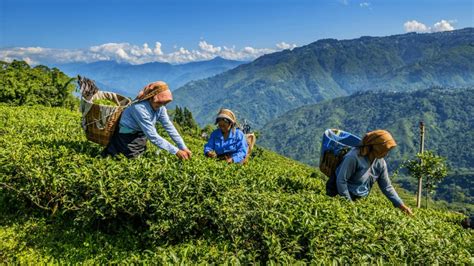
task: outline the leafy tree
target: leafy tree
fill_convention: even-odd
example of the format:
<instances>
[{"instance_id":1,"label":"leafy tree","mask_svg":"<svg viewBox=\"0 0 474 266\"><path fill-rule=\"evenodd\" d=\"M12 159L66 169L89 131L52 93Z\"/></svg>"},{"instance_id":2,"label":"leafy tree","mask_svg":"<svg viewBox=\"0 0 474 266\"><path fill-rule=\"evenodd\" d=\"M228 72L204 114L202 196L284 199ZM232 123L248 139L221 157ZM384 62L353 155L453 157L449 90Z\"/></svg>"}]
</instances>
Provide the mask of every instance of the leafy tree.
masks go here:
<instances>
[{"instance_id":1,"label":"leafy tree","mask_svg":"<svg viewBox=\"0 0 474 266\"><path fill-rule=\"evenodd\" d=\"M194 119L191 111L185 107L183 113L183 122L185 126L186 127L190 129L195 129L199 127Z\"/></svg>"},{"instance_id":2,"label":"leafy tree","mask_svg":"<svg viewBox=\"0 0 474 266\"><path fill-rule=\"evenodd\" d=\"M426 151L423 153L417 153L416 159L408 160L405 165L411 175L418 180L420 178L424 179L424 187L426 194L426 207L428 207L428 195L433 193L435 188L437 184L443 180L448 174L448 170L445 158L437 155L430 151Z\"/></svg>"},{"instance_id":3,"label":"leafy tree","mask_svg":"<svg viewBox=\"0 0 474 266\"><path fill-rule=\"evenodd\" d=\"M178 106L175 107L173 118L173 122L178 125L179 128L186 133L194 135L198 133L199 129L198 125L194 119L192 114L190 110L186 108L184 108L184 109Z\"/></svg>"},{"instance_id":4,"label":"leafy tree","mask_svg":"<svg viewBox=\"0 0 474 266\"><path fill-rule=\"evenodd\" d=\"M13 105L36 105L36 104L55 107L65 107L71 109L75 109L78 105L78 100L72 94L76 86L72 83L75 79L69 77L56 68L49 69L47 66L39 65L32 68L24 61L14 61L10 63L4 62L0 62L0 102L4 102Z\"/></svg>"}]
</instances>

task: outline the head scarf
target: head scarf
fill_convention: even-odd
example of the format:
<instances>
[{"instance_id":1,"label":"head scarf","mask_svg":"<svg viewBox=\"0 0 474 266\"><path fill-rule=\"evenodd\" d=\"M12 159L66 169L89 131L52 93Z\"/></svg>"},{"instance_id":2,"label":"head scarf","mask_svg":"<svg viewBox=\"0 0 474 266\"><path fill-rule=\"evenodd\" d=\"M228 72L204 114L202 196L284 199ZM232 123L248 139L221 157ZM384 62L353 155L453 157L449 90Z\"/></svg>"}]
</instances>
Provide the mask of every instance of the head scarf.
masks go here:
<instances>
[{"instance_id":1,"label":"head scarf","mask_svg":"<svg viewBox=\"0 0 474 266\"><path fill-rule=\"evenodd\" d=\"M218 113L216 117L215 124L217 124L219 119L226 119L230 121L231 123L231 128L233 132L235 132L235 128L237 123L237 119L235 115L231 110L227 109L221 109Z\"/></svg>"},{"instance_id":2,"label":"head scarf","mask_svg":"<svg viewBox=\"0 0 474 266\"><path fill-rule=\"evenodd\" d=\"M231 110L227 109L222 109L218 112L215 123L217 124L218 120L218 119L222 118L227 119L231 122L232 125L235 125L237 121L235 120L237 120L235 115Z\"/></svg>"},{"instance_id":3,"label":"head scarf","mask_svg":"<svg viewBox=\"0 0 474 266\"><path fill-rule=\"evenodd\" d=\"M161 93L165 93L170 94L169 88L167 84L165 82L161 81L156 81L158 82L151 83L144 88L144 89L140 91L135 100L140 101L146 100L151 98Z\"/></svg>"},{"instance_id":4,"label":"head scarf","mask_svg":"<svg viewBox=\"0 0 474 266\"><path fill-rule=\"evenodd\" d=\"M385 130L377 130L366 133L362 140L362 145L360 149L360 153L362 156L366 156L370 154L375 158L380 158L384 154L397 145L391 134Z\"/></svg>"}]
</instances>

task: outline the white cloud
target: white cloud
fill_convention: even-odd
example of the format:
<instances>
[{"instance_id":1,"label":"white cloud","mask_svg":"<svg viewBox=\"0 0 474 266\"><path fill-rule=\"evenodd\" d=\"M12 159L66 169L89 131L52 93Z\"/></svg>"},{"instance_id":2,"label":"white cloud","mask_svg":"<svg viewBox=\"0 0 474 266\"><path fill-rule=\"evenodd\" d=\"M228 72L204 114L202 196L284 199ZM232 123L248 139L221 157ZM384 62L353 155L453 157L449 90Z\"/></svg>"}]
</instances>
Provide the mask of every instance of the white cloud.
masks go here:
<instances>
[{"instance_id":1,"label":"white cloud","mask_svg":"<svg viewBox=\"0 0 474 266\"><path fill-rule=\"evenodd\" d=\"M451 31L455 29L454 28L449 22L445 20L442 20L434 24L432 31L435 32L447 31Z\"/></svg>"},{"instance_id":2,"label":"white cloud","mask_svg":"<svg viewBox=\"0 0 474 266\"><path fill-rule=\"evenodd\" d=\"M361 6L359 7L365 8L369 8L371 4L368 2L363 2L359 4Z\"/></svg>"},{"instance_id":3,"label":"white cloud","mask_svg":"<svg viewBox=\"0 0 474 266\"><path fill-rule=\"evenodd\" d=\"M163 53L161 49L161 44L160 42L156 42L155 45L155 47L153 51L155 55L163 55Z\"/></svg>"},{"instance_id":4,"label":"white cloud","mask_svg":"<svg viewBox=\"0 0 474 266\"><path fill-rule=\"evenodd\" d=\"M408 21L404 23L404 27L406 32L429 32L430 30L430 28L426 26L426 25L415 20L411 20L413 21Z\"/></svg>"},{"instance_id":5,"label":"white cloud","mask_svg":"<svg viewBox=\"0 0 474 266\"><path fill-rule=\"evenodd\" d=\"M281 43L276 44L277 48L284 50L285 49L292 49L296 47L296 44L289 44L285 42L281 42Z\"/></svg>"},{"instance_id":6,"label":"white cloud","mask_svg":"<svg viewBox=\"0 0 474 266\"><path fill-rule=\"evenodd\" d=\"M197 49L187 49L183 47L174 46L174 51L167 53L163 52L161 42L155 42L153 50L146 42L142 45L135 45L128 43L107 43L90 47L86 49L57 49L38 47L30 47L0 48L0 60L11 61L15 59L22 60L26 60L32 64L58 64L74 62L84 62L88 63L98 61L111 60L133 64L141 64L151 62L155 62L184 63L196 61L209 60L217 56L219 56L227 59L247 61L252 60L262 55L279 51L286 49L293 49L297 45L284 42L277 43L274 48L258 48L247 46L239 50L234 46L230 47L226 46L216 46L205 41L201 40L198 44Z\"/></svg>"},{"instance_id":7,"label":"white cloud","mask_svg":"<svg viewBox=\"0 0 474 266\"><path fill-rule=\"evenodd\" d=\"M199 46L203 51L211 53L217 53L221 51L221 47L214 47L213 45L209 44L205 41L200 41L199 44Z\"/></svg>"},{"instance_id":8,"label":"white cloud","mask_svg":"<svg viewBox=\"0 0 474 266\"><path fill-rule=\"evenodd\" d=\"M426 26L426 25L415 20L411 20L413 21L408 21L404 23L404 28L406 32L416 32L423 33L436 32L449 31L454 30L454 27L450 24L456 23L456 20L449 20L451 21L443 20L437 22L431 27Z\"/></svg>"}]
</instances>

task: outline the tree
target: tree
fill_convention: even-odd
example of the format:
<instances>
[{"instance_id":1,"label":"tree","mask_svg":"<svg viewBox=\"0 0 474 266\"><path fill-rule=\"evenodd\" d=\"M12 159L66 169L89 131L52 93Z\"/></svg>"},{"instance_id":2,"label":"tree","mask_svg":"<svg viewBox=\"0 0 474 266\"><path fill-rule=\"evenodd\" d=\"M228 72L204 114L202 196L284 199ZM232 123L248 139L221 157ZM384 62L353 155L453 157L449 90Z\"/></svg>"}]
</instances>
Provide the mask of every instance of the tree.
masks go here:
<instances>
[{"instance_id":1,"label":"tree","mask_svg":"<svg viewBox=\"0 0 474 266\"><path fill-rule=\"evenodd\" d=\"M193 117L192 113L186 107L183 109L178 106L176 106L173 116L173 121L182 131L187 133L190 134L194 134L199 133L199 127Z\"/></svg>"},{"instance_id":2,"label":"tree","mask_svg":"<svg viewBox=\"0 0 474 266\"><path fill-rule=\"evenodd\" d=\"M437 155L430 151L426 151L423 153L418 153L415 159L409 160L404 163L404 165L408 170L411 175L418 180L420 178L425 178L424 188L426 192L426 207L428 207L428 195L434 192L437 184L443 180L448 174L448 170L445 158Z\"/></svg>"},{"instance_id":3,"label":"tree","mask_svg":"<svg viewBox=\"0 0 474 266\"><path fill-rule=\"evenodd\" d=\"M183 113L184 123L183 123L185 127L186 127L189 129L194 129L198 128L196 121L194 119L191 111L185 107Z\"/></svg>"},{"instance_id":4,"label":"tree","mask_svg":"<svg viewBox=\"0 0 474 266\"><path fill-rule=\"evenodd\" d=\"M76 86L72 83L75 79L69 77L56 68L51 69L46 66L41 65L31 68L25 61L14 61L10 63L0 61L0 102L3 102L14 105L34 105L39 104L47 106L64 107L72 110L78 106L79 101L72 93Z\"/></svg>"},{"instance_id":5,"label":"tree","mask_svg":"<svg viewBox=\"0 0 474 266\"><path fill-rule=\"evenodd\" d=\"M183 123L183 114L182 109L178 106L176 106L174 114L173 121L174 122L180 125L181 127Z\"/></svg>"}]
</instances>

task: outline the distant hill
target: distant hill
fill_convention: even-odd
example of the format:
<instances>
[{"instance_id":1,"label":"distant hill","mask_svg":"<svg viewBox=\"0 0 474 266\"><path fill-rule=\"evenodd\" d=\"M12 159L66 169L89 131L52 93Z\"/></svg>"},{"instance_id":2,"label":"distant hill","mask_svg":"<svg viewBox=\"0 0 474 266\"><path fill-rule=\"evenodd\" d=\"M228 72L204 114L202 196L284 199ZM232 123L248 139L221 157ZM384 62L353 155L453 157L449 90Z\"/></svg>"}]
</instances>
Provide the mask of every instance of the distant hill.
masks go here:
<instances>
[{"instance_id":1,"label":"distant hill","mask_svg":"<svg viewBox=\"0 0 474 266\"><path fill-rule=\"evenodd\" d=\"M464 89L449 89L434 88L413 92L387 92L383 93L369 92L358 93L350 96L341 97L315 104L302 107L288 112L265 125L261 131L260 144L287 156L314 166L318 165L321 140L324 130L328 128L339 128L361 136L368 131L382 128L392 132L399 146L390 154L391 160L395 159L400 160L412 156L418 151L419 139L419 121L424 121L426 128L426 139L425 148L434 151L448 158L452 166L459 168L474 168L474 162L471 158L474 153L474 105L474 88Z\"/></svg>"},{"instance_id":2,"label":"distant hill","mask_svg":"<svg viewBox=\"0 0 474 266\"><path fill-rule=\"evenodd\" d=\"M372 90L395 91L409 91L435 86L460 87L474 85L474 27L459 30L425 34L410 33L385 37L363 37L352 40L325 39L291 50L265 55L248 64L243 65L211 78L191 82L176 90L173 104L190 108L200 124L210 123L217 110L222 106L235 110L238 116L251 121L257 127L290 110L304 105L316 103L328 99L351 94L358 91Z\"/></svg>"},{"instance_id":3,"label":"distant hill","mask_svg":"<svg viewBox=\"0 0 474 266\"><path fill-rule=\"evenodd\" d=\"M59 65L56 66L70 76L82 75L95 80L101 89L114 91L129 96L135 96L138 91L144 86L150 82L160 80L166 81L172 90L181 86L190 81L210 77L236 67L244 62L224 59L219 56L211 60L175 65L164 63L156 62L139 65L133 65L126 63L118 63L114 61L102 61L90 63L74 63Z\"/></svg>"},{"instance_id":4,"label":"distant hill","mask_svg":"<svg viewBox=\"0 0 474 266\"><path fill-rule=\"evenodd\" d=\"M319 163L321 139L325 128L339 128L360 136L369 131L377 129L388 129L396 139L398 146L390 154L388 160L392 169L396 167L401 161L414 157L419 148L419 121L424 121L426 128L426 136L425 149L432 150L438 154L447 157L453 175L460 177L464 180L463 184L454 180L448 181L459 186L472 184L474 177L474 162L472 158L474 154L474 88L464 89L450 89L434 88L408 93L398 93L388 92L382 93L366 92L330 100L317 104L305 106L289 112L271 121L262 129L259 144L276 151L281 154L317 167ZM474 188L463 187L473 197L470 201L474 200Z\"/></svg>"}]
</instances>

